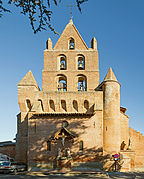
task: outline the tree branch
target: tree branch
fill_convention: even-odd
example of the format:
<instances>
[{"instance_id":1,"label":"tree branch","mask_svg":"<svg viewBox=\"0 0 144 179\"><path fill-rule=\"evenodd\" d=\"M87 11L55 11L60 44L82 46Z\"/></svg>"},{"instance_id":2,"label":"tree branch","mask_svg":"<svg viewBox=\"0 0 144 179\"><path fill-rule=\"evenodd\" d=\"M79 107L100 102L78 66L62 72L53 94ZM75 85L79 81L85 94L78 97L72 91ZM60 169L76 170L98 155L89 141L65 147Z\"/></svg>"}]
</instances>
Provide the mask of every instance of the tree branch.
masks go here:
<instances>
[{"instance_id":1,"label":"tree branch","mask_svg":"<svg viewBox=\"0 0 144 179\"><path fill-rule=\"evenodd\" d=\"M56 34L58 34L55 30L51 25L51 18L52 12L50 9L51 2L53 1L56 6L63 0L60 0L24 0L8 0L8 4L12 4L21 9L21 13L25 15L28 15L33 32L36 33L42 30L47 30L47 28L48 28ZM10 12L10 11L2 6L2 0L0 0L0 17L2 17L3 12ZM81 4L89 0L75 0L78 8L81 13Z\"/></svg>"}]
</instances>

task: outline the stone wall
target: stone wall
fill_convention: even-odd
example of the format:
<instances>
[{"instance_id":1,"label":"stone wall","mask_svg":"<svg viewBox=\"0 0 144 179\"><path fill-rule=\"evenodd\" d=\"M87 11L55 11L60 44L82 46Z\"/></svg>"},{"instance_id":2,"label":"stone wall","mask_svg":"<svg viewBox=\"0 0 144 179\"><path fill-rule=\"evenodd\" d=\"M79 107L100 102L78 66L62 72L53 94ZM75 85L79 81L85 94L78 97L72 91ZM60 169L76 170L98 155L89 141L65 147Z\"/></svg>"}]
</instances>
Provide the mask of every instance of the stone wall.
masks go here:
<instances>
[{"instance_id":1,"label":"stone wall","mask_svg":"<svg viewBox=\"0 0 144 179\"><path fill-rule=\"evenodd\" d=\"M121 144L120 149L123 150L127 150L129 143L129 117L125 114L121 112L120 113L120 120L121 118L120 123L121 137L121 139L120 146Z\"/></svg>"},{"instance_id":2,"label":"stone wall","mask_svg":"<svg viewBox=\"0 0 144 179\"><path fill-rule=\"evenodd\" d=\"M41 162L45 163L49 162L53 162L56 158L58 153L58 148L62 148L62 144L61 140L56 141L56 143L52 143L51 146L51 151L47 151L47 142L51 136L53 136L62 126L62 122L66 120L67 121L69 125L68 125L67 129L71 132L76 136L73 141L65 141L65 148L70 148L73 160L79 161L83 161L84 159L89 158L89 155L93 153L93 157L92 160L94 160L94 156L96 156L96 150L98 152L97 153L102 152L103 141L102 124L102 111L98 111L96 115L92 116L76 115L59 115L54 115L33 116L35 114L30 114L29 119L29 124L28 153L28 159L29 167L30 167L36 162L40 163ZM79 150L79 141L83 141L84 148L82 153Z\"/></svg>"},{"instance_id":3,"label":"stone wall","mask_svg":"<svg viewBox=\"0 0 144 179\"><path fill-rule=\"evenodd\" d=\"M15 144L11 145L0 146L0 153L6 155L10 156L11 158L15 159L16 152L16 148Z\"/></svg>"},{"instance_id":4,"label":"stone wall","mask_svg":"<svg viewBox=\"0 0 144 179\"><path fill-rule=\"evenodd\" d=\"M92 90L94 90L99 84L99 63L96 38L93 40L92 45L93 43L92 48L88 48L76 28L72 22L69 22L57 42L54 48L52 48L51 43L52 43L49 39L48 41L50 48L49 48L44 51L44 59L43 78L42 82L43 84L43 88L42 86L43 91L58 91L57 86L57 77L60 75L65 75L65 76L67 80L67 91L77 91L77 77L81 75L85 76L87 85L87 91ZM78 64L77 57L80 55L84 56L85 62L85 68L82 70L78 70ZM60 70L59 66L60 62L59 61L59 56L61 55L65 56L67 67L65 70ZM71 37L74 39L74 49L69 49L69 41Z\"/></svg>"},{"instance_id":5,"label":"stone wall","mask_svg":"<svg viewBox=\"0 0 144 179\"><path fill-rule=\"evenodd\" d=\"M136 131L136 130L129 128L130 136L130 138L132 146L132 150L136 151L135 152L135 171L144 171L144 138L143 134L140 134L142 133Z\"/></svg>"}]
</instances>

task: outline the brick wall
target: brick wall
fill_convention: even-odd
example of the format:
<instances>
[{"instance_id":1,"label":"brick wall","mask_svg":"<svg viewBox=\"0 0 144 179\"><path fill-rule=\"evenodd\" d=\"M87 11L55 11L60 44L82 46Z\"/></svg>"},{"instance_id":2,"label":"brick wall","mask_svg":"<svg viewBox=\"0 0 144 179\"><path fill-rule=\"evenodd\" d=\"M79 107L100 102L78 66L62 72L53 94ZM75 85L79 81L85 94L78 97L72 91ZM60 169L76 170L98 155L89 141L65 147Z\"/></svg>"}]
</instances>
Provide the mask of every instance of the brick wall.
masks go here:
<instances>
[{"instance_id":1,"label":"brick wall","mask_svg":"<svg viewBox=\"0 0 144 179\"><path fill-rule=\"evenodd\" d=\"M15 144L12 145L0 146L0 153L6 155L10 156L11 158L15 159L16 151L16 149Z\"/></svg>"}]
</instances>

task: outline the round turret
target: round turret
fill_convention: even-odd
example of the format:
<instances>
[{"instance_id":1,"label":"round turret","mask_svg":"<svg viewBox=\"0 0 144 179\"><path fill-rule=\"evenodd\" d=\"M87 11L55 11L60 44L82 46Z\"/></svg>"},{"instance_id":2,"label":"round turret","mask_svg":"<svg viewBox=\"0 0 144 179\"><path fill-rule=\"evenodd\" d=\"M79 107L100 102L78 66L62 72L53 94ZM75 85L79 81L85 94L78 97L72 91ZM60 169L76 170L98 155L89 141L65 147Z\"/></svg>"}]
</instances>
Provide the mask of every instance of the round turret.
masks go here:
<instances>
[{"instance_id":1,"label":"round turret","mask_svg":"<svg viewBox=\"0 0 144 179\"><path fill-rule=\"evenodd\" d=\"M104 95L103 100L103 146L104 152L113 154L116 153L120 152L120 85L115 76L111 68L110 68L103 82L103 87L102 85Z\"/></svg>"}]
</instances>

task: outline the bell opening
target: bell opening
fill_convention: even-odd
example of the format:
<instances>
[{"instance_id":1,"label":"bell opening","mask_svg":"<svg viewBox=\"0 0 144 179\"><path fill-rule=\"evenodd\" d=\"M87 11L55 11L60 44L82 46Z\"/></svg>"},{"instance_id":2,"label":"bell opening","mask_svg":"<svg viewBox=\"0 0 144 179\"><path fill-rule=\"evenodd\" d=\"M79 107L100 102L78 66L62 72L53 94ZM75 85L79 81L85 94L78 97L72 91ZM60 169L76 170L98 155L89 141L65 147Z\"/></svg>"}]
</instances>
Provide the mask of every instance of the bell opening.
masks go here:
<instances>
[{"instance_id":1,"label":"bell opening","mask_svg":"<svg viewBox=\"0 0 144 179\"><path fill-rule=\"evenodd\" d=\"M72 50L76 47L75 46L74 39L72 37L69 41L69 49Z\"/></svg>"},{"instance_id":2,"label":"bell opening","mask_svg":"<svg viewBox=\"0 0 144 179\"><path fill-rule=\"evenodd\" d=\"M78 70L84 70L85 68L85 57L83 56L79 56L78 59Z\"/></svg>"}]
</instances>

